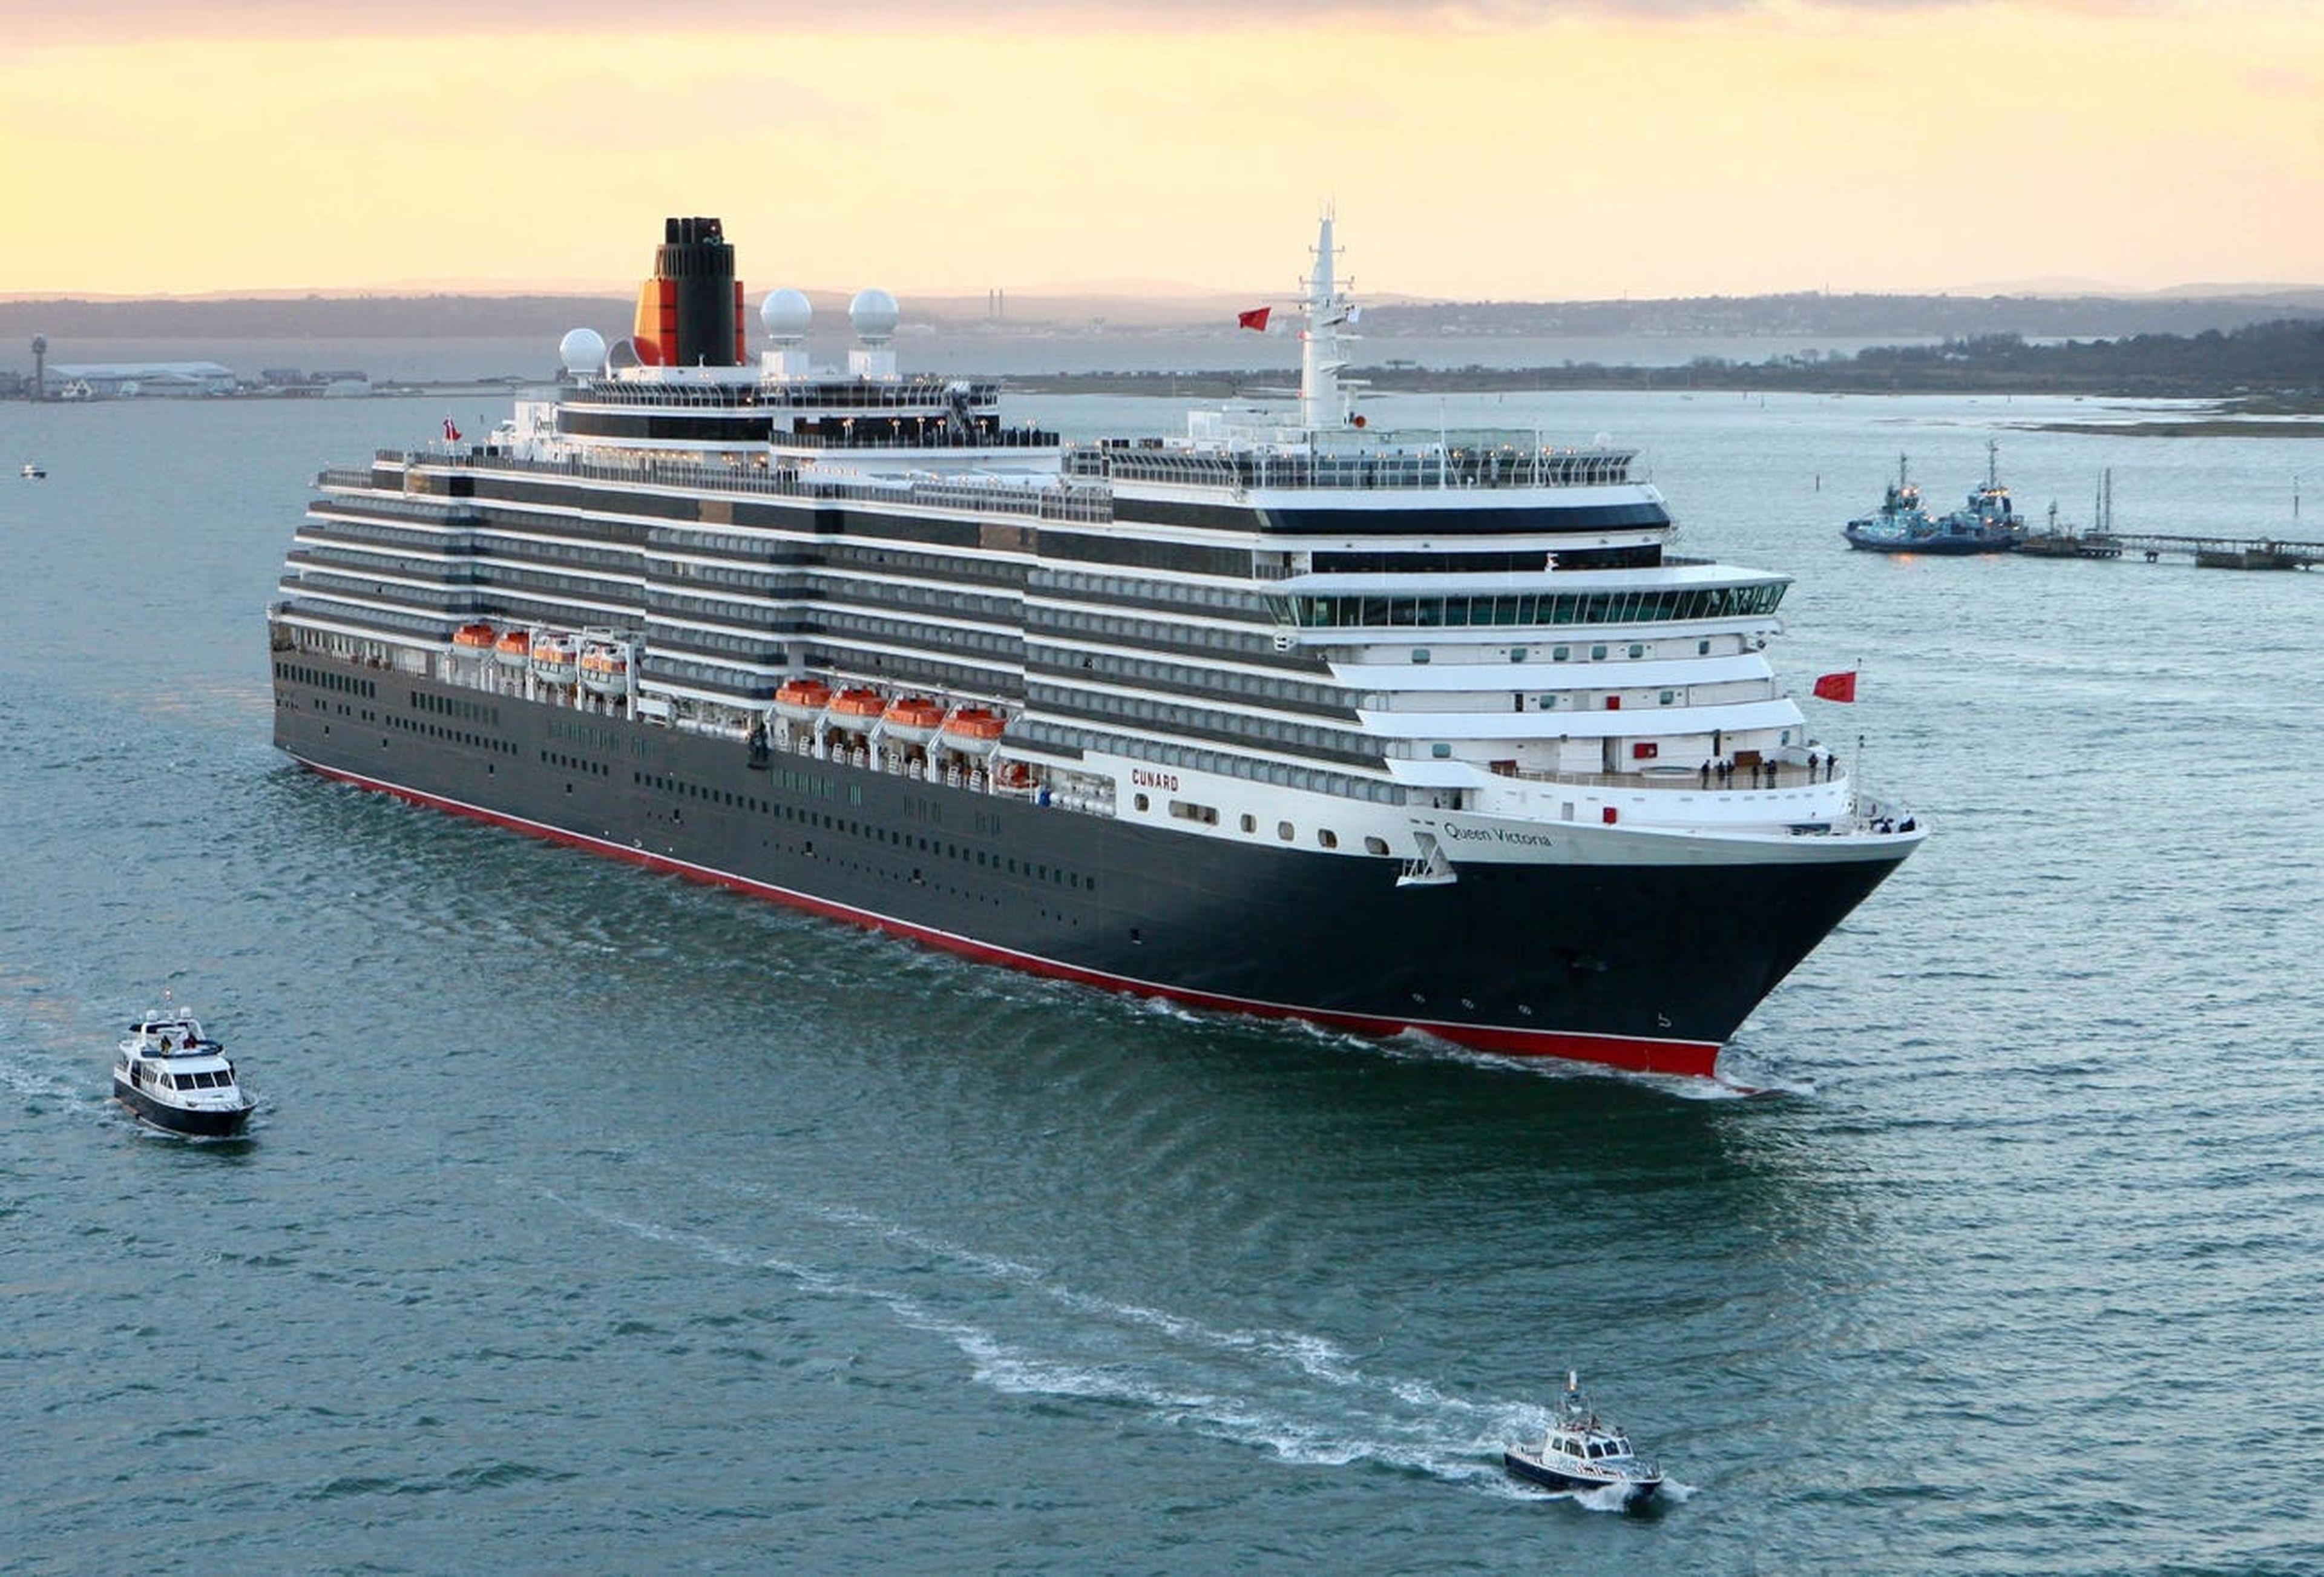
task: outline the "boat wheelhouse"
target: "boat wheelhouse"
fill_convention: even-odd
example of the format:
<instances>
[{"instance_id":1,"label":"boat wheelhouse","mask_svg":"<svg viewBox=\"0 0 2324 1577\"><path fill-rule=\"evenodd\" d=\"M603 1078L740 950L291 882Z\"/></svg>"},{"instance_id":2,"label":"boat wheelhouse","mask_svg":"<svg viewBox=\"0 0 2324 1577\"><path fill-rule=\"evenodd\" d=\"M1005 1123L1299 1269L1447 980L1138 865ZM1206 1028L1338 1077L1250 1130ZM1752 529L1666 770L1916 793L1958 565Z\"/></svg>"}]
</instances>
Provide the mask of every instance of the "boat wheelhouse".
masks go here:
<instances>
[{"instance_id":1,"label":"boat wheelhouse","mask_svg":"<svg viewBox=\"0 0 2324 1577\"><path fill-rule=\"evenodd\" d=\"M1184 435L1074 440L1003 417L996 384L899 372L893 299L865 290L848 311L857 343L843 370L809 366L806 298L778 290L760 313L768 345L752 365L731 251L715 219L671 219L632 337L566 336L566 378L480 442L394 448L320 475L272 611L279 744L314 770L420 803L705 879L1001 964L1192 1004L1662 1072L1705 1074L1742 1018L1918 844L1826 751L1769 662L1788 576L1672 555L1673 516L1628 447L1558 445L1535 431L1398 430L1360 415L1342 380L1352 316L1328 217L1300 291L1302 385L1295 404L1194 412ZM455 632L473 621L531 631L528 664L460 662ZM577 683L585 631L624 632L626 683Z\"/></svg>"}]
</instances>

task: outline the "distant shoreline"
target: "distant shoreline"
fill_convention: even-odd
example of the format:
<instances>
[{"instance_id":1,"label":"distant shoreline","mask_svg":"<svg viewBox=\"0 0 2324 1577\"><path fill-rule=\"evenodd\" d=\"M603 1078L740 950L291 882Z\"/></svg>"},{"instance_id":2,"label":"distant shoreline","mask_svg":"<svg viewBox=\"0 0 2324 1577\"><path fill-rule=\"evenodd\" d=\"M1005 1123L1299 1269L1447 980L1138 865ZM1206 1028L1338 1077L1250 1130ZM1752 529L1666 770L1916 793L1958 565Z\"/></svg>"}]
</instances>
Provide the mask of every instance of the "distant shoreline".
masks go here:
<instances>
[{"instance_id":1,"label":"distant shoreline","mask_svg":"<svg viewBox=\"0 0 2324 1577\"><path fill-rule=\"evenodd\" d=\"M1766 378L1767 365L1711 369L1623 366L1512 368L1351 368L1348 379L1377 392L1401 393L1554 392L1585 392L1785 393L1828 397L2039 397L2109 400L2172 399L2209 401L2216 411L2110 422L2056 420L2026 423L2028 430L2109 436L2324 439L2324 397L2081 386L2068 383L2014 382L2003 386L1966 379L1864 387L1848 378ZM1215 370L1169 373L1111 372L1001 374L995 380L1010 392L1061 396L1085 395L1204 401L1283 397L1285 373ZM293 403L371 398L511 398L550 382L500 376L482 379L402 381L374 385L365 393L342 396L257 389L187 398ZM118 400L60 401L52 396L45 404L118 403Z\"/></svg>"}]
</instances>

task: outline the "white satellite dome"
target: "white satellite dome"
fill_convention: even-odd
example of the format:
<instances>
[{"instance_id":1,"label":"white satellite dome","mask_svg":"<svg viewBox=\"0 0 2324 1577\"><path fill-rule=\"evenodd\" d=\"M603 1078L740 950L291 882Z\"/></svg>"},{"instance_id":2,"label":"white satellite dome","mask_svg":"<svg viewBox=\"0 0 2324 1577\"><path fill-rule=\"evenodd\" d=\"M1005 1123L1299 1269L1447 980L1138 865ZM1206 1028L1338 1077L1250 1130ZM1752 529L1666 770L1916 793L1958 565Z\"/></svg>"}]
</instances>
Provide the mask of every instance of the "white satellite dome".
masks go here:
<instances>
[{"instance_id":1,"label":"white satellite dome","mask_svg":"<svg viewBox=\"0 0 2324 1577\"><path fill-rule=\"evenodd\" d=\"M564 336L559 344L559 356L562 366L568 374L580 374L596 372L604 365L606 353L606 342L599 333L585 327L573 328Z\"/></svg>"},{"instance_id":2,"label":"white satellite dome","mask_svg":"<svg viewBox=\"0 0 2324 1577\"><path fill-rule=\"evenodd\" d=\"M811 324L813 313L811 303L803 292L788 287L770 291L765 298L761 309L762 327L770 339L782 344L795 343L806 337Z\"/></svg>"},{"instance_id":3,"label":"white satellite dome","mask_svg":"<svg viewBox=\"0 0 2324 1577\"><path fill-rule=\"evenodd\" d=\"M873 288L861 290L852 300L849 309L851 325L858 337L867 345L881 345L892 337L900 320L900 309L894 297L883 290Z\"/></svg>"}]
</instances>

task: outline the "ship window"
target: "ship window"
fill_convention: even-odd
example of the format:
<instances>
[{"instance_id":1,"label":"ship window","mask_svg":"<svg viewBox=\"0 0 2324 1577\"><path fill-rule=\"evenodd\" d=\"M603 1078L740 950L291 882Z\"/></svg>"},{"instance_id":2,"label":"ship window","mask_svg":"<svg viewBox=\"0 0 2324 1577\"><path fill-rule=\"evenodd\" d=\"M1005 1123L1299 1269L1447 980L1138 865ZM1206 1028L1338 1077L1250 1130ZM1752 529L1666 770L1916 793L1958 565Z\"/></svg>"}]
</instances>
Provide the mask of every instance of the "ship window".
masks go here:
<instances>
[{"instance_id":1,"label":"ship window","mask_svg":"<svg viewBox=\"0 0 2324 1577\"><path fill-rule=\"evenodd\" d=\"M1608 655L1608 646L1602 645L1593 645L1591 649L1591 660L1604 660Z\"/></svg>"},{"instance_id":2,"label":"ship window","mask_svg":"<svg viewBox=\"0 0 2324 1577\"><path fill-rule=\"evenodd\" d=\"M1296 835L1294 825L1290 821L1280 821L1277 825L1277 832L1278 838L1284 841L1292 841Z\"/></svg>"},{"instance_id":3,"label":"ship window","mask_svg":"<svg viewBox=\"0 0 2324 1577\"><path fill-rule=\"evenodd\" d=\"M1671 690L1664 690L1659 693L1659 704L1666 706L1674 704L1675 692Z\"/></svg>"},{"instance_id":4,"label":"ship window","mask_svg":"<svg viewBox=\"0 0 2324 1577\"><path fill-rule=\"evenodd\" d=\"M1143 793L1139 793L1134 797L1133 805L1135 810L1145 813L1149 807L1149 797Z\"/></svg>"},{"instance_id":5,"label":"ship window","mask_svg":"<svg viewBox=\"0 0 2324 1577\"><path fill-rule=\"evenodd\" d=\"M1645 646L1640 643L1633 643L1628 649L1628 656L1634 659L1642 658L1645 653Z\"/></svg>"},{"instance_id":6,"label":"ship window","mask_svg":"<svg viewBox=\"0 0 2324 1577\"><path fill-rule=\"evenodd\" d=\"M1545 694L1537 696L1537 710L1551 710L1555 708L1558 698L1555 694Z\"/></svg>"},{"instance_id":7,"label":"ship window","mask_svg":"<svg viewBox=\"0 0 2324 1577\"><path fill-rule=\"evenodd\" d=\"M1432 745L1431 750L1432 759L1448 759L1452 753L1452 749L1449 743L1439 742Z\"/></svg>"},{"instance_id":8,"label":"ship window","mask_svg":"<svg viewBox=\"0 0 2324 1577\"><path fill-rule=\"evenodd\" d=\"M1335 849L1338 845L1338 840L1335 833L1327 829L1319 829L1316 835L1319 845L1327 849Z\"/></svg>"},{"instance_id":9,"label":"ship window","mask_svg":"<svg viewBox=\"0 0 2324 1577\"><path fill-rule=\"evenodd\" d=\"M1698 641L1698 655L1708 655L1711 649L1711 643L1709 640L1705 639Z\"/></svg>"},{"instance_id":10,"label":"ship window","mask_svg":"<svg viewBox=\"0 0 2324 1577\"><path fill-rule=\"evenodd\" d=\"M1511 648L1508 659L1513 663L1521 663L1526 660L1527 654L1527 649L1520 646Z\"/></svg>"},{"instance_id":11,"label":"ship window","mask_svg":"<svg viewBox=\"0 0 2324 1577\"><path fill-rule=\"evenodd\" d=\"M1567 661L1570 658L1571 649L1565 646L1553 647L1552 657L1553 660L1560 662Z\"/></svg>"},{"instance_id":12,"label":"ship window","mask_svg":"<svg viewBox=\"0 0 2324 1577\"><path fill-rule=\"evenodd\" d=\"M1367 853L1375 855L1385 855L1389 852L1386 841L1375 835L1367 835L1364 840L1364 845Z\"/></svg>"},{"instance_id":13,"label":"ship window","mask_svg":"<svg viewBox=\"0 0 2324 1577\"><path fill-rule=\"evenodd\" d=\"M1249 813L1244 813L1240 819L1240 830L1246 834L1256 832L1256 818Z\"/></svg>"},{"instance_id":14,"label":"ship window","mask_svg":"<svg viewBox=\"0 0 2324 1577\"><path fill-rule=\"evenodd\" d=\"M1412 650L1411 656L1411 661L1416 664L1427 664L1431 659L1429 648L1416 648Z\"/></svg>"}]
</instances>

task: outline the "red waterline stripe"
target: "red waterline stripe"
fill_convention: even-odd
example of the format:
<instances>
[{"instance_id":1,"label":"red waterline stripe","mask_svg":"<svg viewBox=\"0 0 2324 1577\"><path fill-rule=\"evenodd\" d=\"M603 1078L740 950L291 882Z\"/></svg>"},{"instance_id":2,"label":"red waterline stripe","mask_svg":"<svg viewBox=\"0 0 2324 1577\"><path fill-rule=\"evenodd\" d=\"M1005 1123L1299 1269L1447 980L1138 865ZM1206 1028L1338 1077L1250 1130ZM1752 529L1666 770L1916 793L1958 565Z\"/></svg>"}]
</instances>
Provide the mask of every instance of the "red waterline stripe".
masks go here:
<instances>
[{"instance_id":1,"label":"red waterline stripe","mask_svg":"<svg viewBox=\"0 0 2324 1577\"><path fill-rule=\"evenodd\" d=\"M1207 1010L1274 1019L1289 1019L1385 1038L1413 1029L1472 1049L1500 1055L1563 1058L1641 1073L1713 1078L1720 1046L1713 1043L1517 1028L1343 1012L1240 998L1119 976L1013 950L645 850L549 825L293 757L324 777L523 834L747 893L827 918L906 937L959 955L1101 989L1172 1001Z\"/></svg>"}]
</instances>

